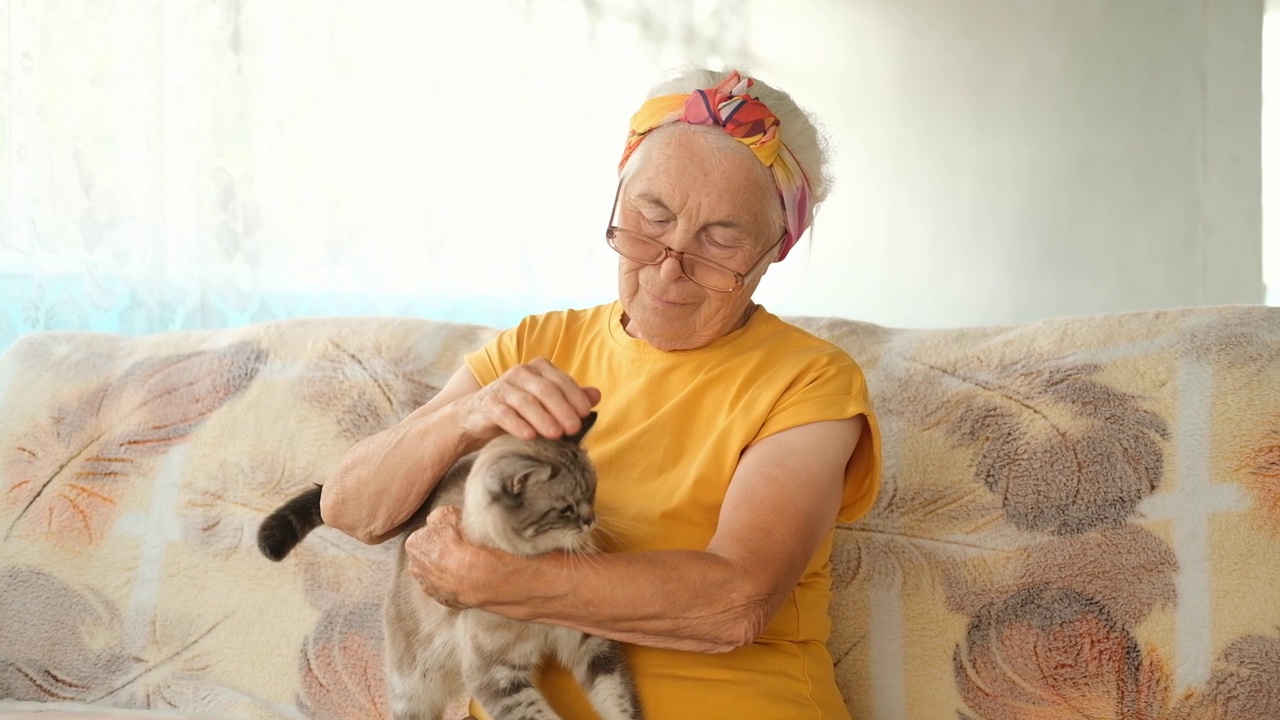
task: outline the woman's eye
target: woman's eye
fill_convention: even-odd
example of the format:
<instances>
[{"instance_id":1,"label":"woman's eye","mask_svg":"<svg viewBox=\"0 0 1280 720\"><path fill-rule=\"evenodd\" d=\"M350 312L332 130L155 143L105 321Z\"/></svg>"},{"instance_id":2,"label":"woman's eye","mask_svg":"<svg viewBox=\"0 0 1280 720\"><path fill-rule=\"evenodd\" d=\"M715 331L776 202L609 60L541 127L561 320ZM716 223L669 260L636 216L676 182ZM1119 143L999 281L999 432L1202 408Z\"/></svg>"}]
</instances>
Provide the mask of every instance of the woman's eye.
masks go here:
<instances>
[{"instance_id":1,"label":"woman's eye","mask_svg":"<svg viewBox=\"0 0 1280 720\"><path fill-rule=\"evenodd\" d=\"M564 517L569 518L574 517L577 513L575 506L571 504L563 506L560 510L560 514Z\"/></svg>"},{"instance_id":2,"label":"woman's eye","mask_svg":"<svg viewBox=\"0 0 1280 720\"><path fill-rule=\"evenodd\" d=\"M708 254L717 258L727 258L732 256L740 249L736 246L723 244L713 241L708 241L706 244Z\"/></svg>"}]
</instances>

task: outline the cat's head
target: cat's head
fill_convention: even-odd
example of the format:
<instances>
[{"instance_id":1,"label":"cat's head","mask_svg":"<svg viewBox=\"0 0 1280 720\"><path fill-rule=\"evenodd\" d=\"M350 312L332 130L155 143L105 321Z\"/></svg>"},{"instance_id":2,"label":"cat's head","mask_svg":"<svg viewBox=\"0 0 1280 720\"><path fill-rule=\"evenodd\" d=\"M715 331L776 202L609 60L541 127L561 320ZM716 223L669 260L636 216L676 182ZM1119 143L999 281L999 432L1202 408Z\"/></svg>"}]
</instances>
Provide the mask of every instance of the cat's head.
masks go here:
<instances>
[{"instance_id":1,"label":"cat's head","mask_svg":"<svg viewBox=\"0 0 1280 720\"><path fill-rule=\"evenodd\" d=\"M590 533L596 524L595 507L596 475L594 467L581 445L582 438L596 421L596 412L583 419L583 427L577 434L557 440L538 438L528 441L509 436L501 436L488 443L479 453L471 470L464 507L464 521L469 529L507 551L517 554L536 554L553 550L584 550L590 547Z\"/></svg>"}]
</instances>

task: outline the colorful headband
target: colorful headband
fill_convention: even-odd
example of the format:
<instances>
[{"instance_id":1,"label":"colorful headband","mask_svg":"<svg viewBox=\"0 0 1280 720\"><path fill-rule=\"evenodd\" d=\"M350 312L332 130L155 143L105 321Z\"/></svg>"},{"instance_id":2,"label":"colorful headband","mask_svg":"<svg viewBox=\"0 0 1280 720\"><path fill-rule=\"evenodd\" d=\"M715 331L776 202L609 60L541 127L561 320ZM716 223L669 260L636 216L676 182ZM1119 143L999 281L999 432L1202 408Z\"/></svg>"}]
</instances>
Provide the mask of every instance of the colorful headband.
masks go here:
<instances>
[{"instance_id":1,"label":"colorful headband","mask_svg":"<svg viewBox=\"0 0 1280 720\"><path fill-rule=\"evenodd\" d=\"M679 121L694 125L714 125L722 127L726 133L747 145L761 162L771 169L784 209L786 230L777 259L782 261L808 226L810 206L810 189L807 177L795 158L778 136L779 120L765 104L747 93L753 82L750 78L743 78L734 70L713 88L697 90L687 95L668 95L649 99L632 117L625 151L619 164L620 172L636 149L652 130Z\"/></svg>"}]
</instances>

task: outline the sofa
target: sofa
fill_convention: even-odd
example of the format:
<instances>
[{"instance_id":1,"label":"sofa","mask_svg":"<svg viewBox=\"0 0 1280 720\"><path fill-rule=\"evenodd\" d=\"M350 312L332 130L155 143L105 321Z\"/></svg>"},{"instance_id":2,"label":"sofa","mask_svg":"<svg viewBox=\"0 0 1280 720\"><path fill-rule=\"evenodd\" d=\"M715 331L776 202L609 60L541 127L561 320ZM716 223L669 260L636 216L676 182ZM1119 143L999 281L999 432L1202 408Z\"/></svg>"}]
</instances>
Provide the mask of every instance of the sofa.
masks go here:
<instances>
[{"instance_id":1,"label":"sofa","mask_svg":"<svg viewBox=\"0 0 1280 720\"><path fill-rule=\"evenodd\" d=\"M906 331L835 318L791 318L793 322L845 348L865 368L883 431L885 481L873 513L835 531L830 647L847 704L854 718L1009 720L1097 719L1184 720L1280 718L1280 308L1230 306L1063 318L1007 327ZM395 545L367 546L323 527L282 563L268 562L255 547L256 526L270 509L327 474L348 447L422 405L495 329L417 319L291 319L231 329L136 336L67 332L23 335L0 358L0 718L386 718L380 611Z\"/></svg>"}]
</instances>

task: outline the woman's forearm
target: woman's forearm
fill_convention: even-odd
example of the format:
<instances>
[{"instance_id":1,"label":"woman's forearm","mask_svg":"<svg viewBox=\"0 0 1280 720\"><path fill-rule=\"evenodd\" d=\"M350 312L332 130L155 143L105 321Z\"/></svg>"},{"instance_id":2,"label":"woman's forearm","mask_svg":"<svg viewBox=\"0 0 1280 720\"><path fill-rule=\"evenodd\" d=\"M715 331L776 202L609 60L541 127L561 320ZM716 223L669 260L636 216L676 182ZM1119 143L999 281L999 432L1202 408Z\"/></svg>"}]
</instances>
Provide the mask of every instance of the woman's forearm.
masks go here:
<instances>
[{"instance_id":1,"label":"woman's forearm","mask_svg":"<svg viewBox=\"0 0 1280 720\"><path fill-rule=\"evenodd\" d=\"M395 536L401 527L423 503L437 482L458 459L468 451L467 442L459 428L456 403L449 403L429 412L415 413L392 428L361 440L343 456L337 469L324 485L321 498L321 514L326 524L369 544L375 544Z\"/></svg>"},{"instance_id":2,"label":"woman's forearm","mask_svg":"<svg viewBox=\"0 0 1280 720\"><path fill-rule=\"evenodd\" d=\"M755 641L786 594L771 593L762 583L753 581L751 569L707 551L655 551L651 552L581 555L550 554L527 558L505 558L495 553L490 558L506 567L488 575L491 581L475 589L476 597L466 599L476 607L516 619L557 624L626 643L697 652L727 652Z\"/></svg>"},{"instance_id":3,"label":"woman's forearm","mask_svg":"<svg viewBox=\"0 0 1280 720\"><path fill-rule=\"evenodd\" d=\"M573 380L542 358L510 369L483 389L470 369L464 364L432 399L394 427L360 441L346 453L321 493L321 515L325 523L371 545L393 537L425 500L438 481L457 460L503 432L530 439L539 432L550 438L578 431L582 419L601 398L598 389L579 387Z\"/></svg>"}]
</instances>

